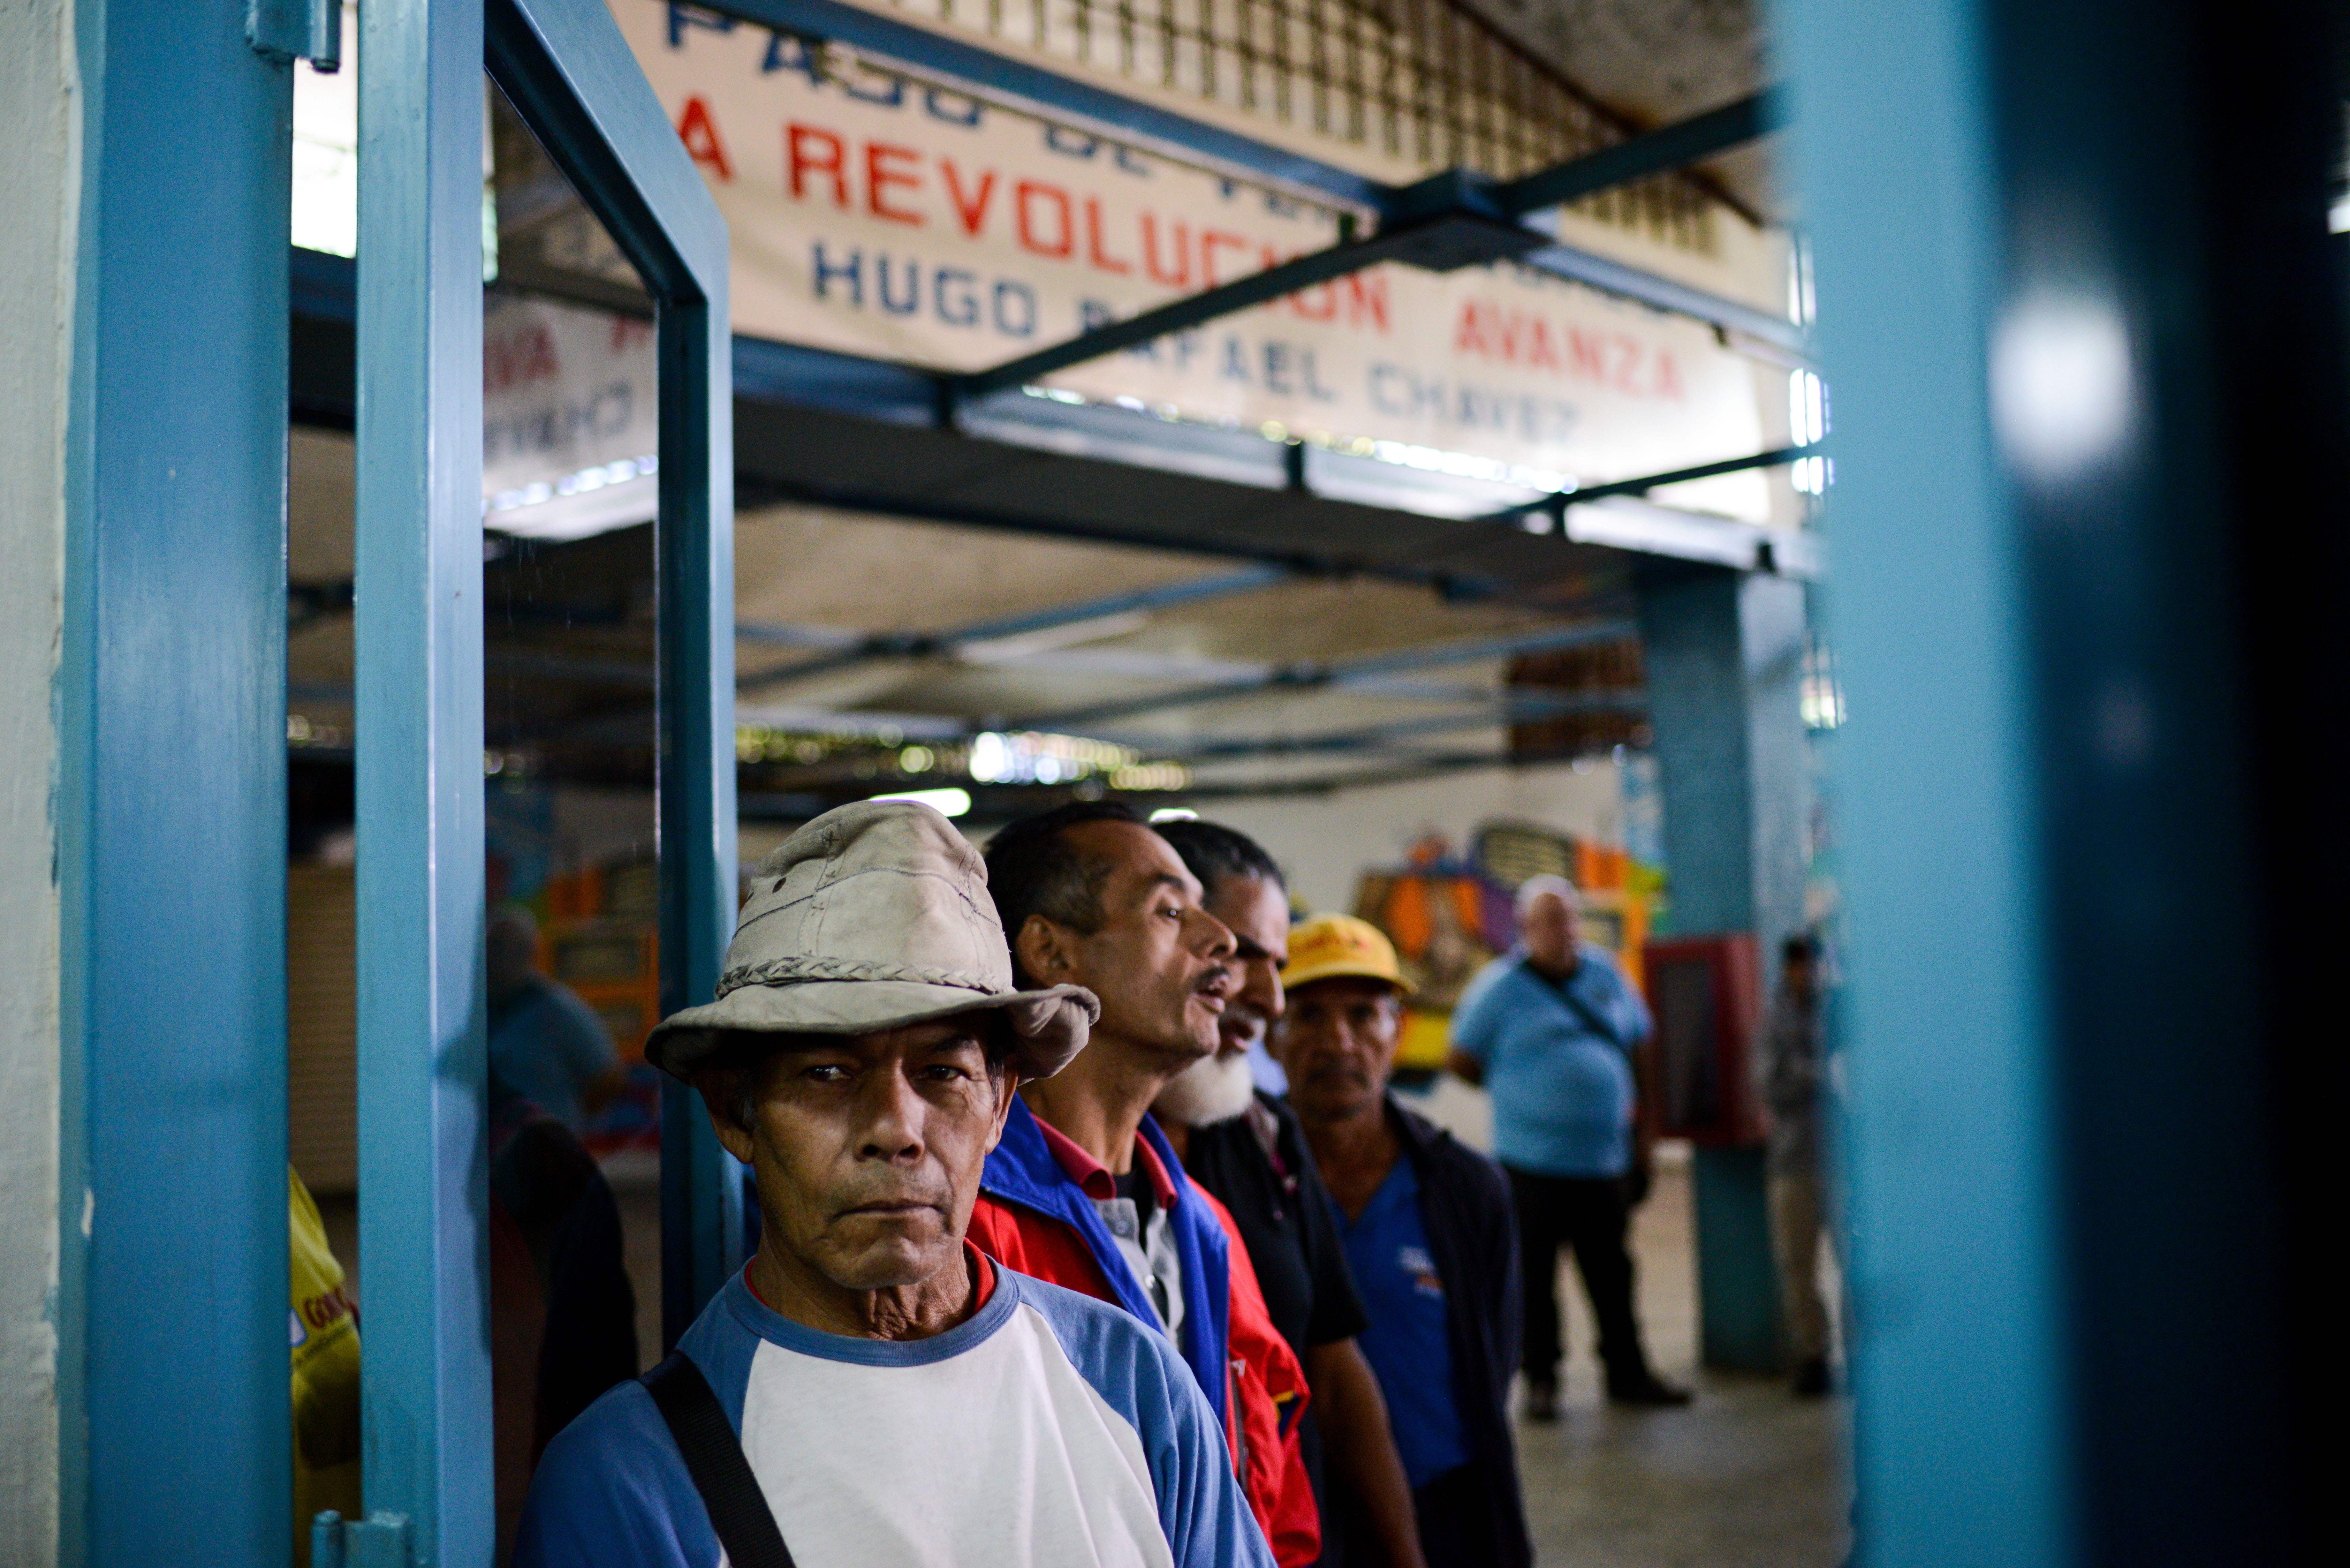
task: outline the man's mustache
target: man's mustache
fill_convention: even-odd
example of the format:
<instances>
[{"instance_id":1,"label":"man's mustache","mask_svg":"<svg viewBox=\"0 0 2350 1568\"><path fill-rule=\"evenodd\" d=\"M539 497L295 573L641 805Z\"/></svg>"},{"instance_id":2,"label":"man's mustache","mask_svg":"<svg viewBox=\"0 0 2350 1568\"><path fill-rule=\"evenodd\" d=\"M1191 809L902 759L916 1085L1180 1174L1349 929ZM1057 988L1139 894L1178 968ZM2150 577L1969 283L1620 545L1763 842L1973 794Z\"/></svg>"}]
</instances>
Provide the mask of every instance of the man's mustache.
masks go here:
<instances>
[{"instance_id":1,"label":"man's mustache","mask_svg":"<svg viewBox=\"0 0 2350 1568\"><path fill-rule=\"evenodd\" d=\"M1238 971L1231 964L1219 964L1204 972L1194 983L1192 990L1201 992L1221 992L1229 997L1238 991Z\"/></svg>"}]
</instances>

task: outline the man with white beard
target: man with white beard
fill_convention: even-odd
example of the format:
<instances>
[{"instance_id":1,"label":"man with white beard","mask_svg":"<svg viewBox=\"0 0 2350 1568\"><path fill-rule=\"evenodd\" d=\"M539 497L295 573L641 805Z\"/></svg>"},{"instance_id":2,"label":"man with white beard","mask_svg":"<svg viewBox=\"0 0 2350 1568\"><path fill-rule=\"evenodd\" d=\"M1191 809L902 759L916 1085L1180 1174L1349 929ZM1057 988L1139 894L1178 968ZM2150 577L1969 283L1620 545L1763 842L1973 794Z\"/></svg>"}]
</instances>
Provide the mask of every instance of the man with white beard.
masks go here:
<instances>
[{"instance_id":1,"label":"man with white beard","mask_svg":"<svg viewBox=\"0 0 2350 1568\"><path fill-rule=\"evenodd\" d=\"M1355 1341L1367 1322L1349 1273L1324 1188L1295 1117L1284 1101L1257 1091L1250 1060L1285 1006L1279 972L1287 952L1290 919L1285 879L1267 852L1244 836L1216 824L1191 820L1154 825L1205 889L1202 906L1233 932L1243 984L1221 1015L1219 1050L1169 1080L1151 1108L1190 1176L1225 1205L1242 1235L1274 1322L1305 1367L1313 1400L1301 1426L1302 1447L1323 1522L1323 1565L1347 1563L1419 1568L1423 1562L1411 1497L1377 1378ZM1333 1507L1332 1492L1356 1506Z\"/></svg>"}]
</instances>

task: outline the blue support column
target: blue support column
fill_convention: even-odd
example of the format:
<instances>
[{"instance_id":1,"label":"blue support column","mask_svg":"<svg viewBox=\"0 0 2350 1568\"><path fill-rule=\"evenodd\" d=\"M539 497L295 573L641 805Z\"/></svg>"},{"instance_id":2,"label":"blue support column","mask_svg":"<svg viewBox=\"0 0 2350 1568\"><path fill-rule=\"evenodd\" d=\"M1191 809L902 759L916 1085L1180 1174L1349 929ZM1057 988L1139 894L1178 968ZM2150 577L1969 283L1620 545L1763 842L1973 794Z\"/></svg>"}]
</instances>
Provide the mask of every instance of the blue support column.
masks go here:
<instances>
[{"instance_id":1,"label":"blue support column","mask_svg":"<svg viewBox=\"0 0 2350 1568\"><path fill-rule=\"evenodd\" d=\"M481 483L483 31L480 0L369 0L360 38L356 658L359 1093L366 1501L370 1514L405 1515L415 1561L466 1568L490 1563L494 1541L487 1289Z\"/></svg>"},{"instance_id":2,"label":"blue support column","mask_svg":"<svg viewBox=\"0 0 2350 1568\"><path fill-rule=\"evenodd\" d=\"M1673 930L1685 934L1754 932L1767 987L1778 942L1804 921L1804 836L1809 801L1800 687L1806 617L1804 584L1774 576L1719 571L1659 572L1642 589L1640 618L1654 744L1659 764ZM1762 1149L1700 1147L1693 1157L1702 1357L1711 1367L1776 1371L1783 1360L1781 1312L1772 1252Z\"/></svg>"},{"instance_id":3,"label":"blue support column","mask_svg":"<svg viewBox=\"0 0 2350 1568\"><path fill-rule=\"evenodd\" d=\"M2306 1563L2339 1555L2340 1234L2343 950L2350 939L2350 838L2341 792L2350 763L2350 537L2337 524L2350 462L2350 255L2326 225L2342 161L2348 15L2333 4L2219 7L2165 0L1794 0L1783 41L1800 100L1803 205L1814 239L1825 368L1836 389L1835 643L1851 718L1838 741L1843 867L1852 942L1848 1024L1859 1559L1868 1568Z\"/></svg>"},{"instance_id":4,"label":"blue support column","mask_svg":"<svg viewBox=\"0 0 2350 1568\"><path fill-rule=\"evenodd\" d=\"M2076 1560L2054 1136L2040 822L2030 778L2038 721L2029 703L2019 545L1990 440L1984 358L1996 204L1975 5L1940 0L1872 17L1855 6L1813 0L1803 17L1799 103L1819 106L1804 147L1821 226L1814 231L1840 452L1830 520L1837 546L1836 649L1850 716L1837 743L1850 971L1844 1009L1850 1074L1851 1378L1861 1417L1854 1446L1863 1562L1872 1568L2050 1568Z\"/></svg>"},{"instance_id":5,"label":"blue support column","mask_svg":"<svg viewBox=\"0 0 2350 1568\"><path fill-rule=\"evenodd\" d=\"M74 7L83 167L78 218L58 791L64 1060L60 1235L61 1562L102 1565L285 1563L291 1539L284 957L286 354L290 72L247 46L243 5L87 0Z\"/></svg>"}]
</instances>

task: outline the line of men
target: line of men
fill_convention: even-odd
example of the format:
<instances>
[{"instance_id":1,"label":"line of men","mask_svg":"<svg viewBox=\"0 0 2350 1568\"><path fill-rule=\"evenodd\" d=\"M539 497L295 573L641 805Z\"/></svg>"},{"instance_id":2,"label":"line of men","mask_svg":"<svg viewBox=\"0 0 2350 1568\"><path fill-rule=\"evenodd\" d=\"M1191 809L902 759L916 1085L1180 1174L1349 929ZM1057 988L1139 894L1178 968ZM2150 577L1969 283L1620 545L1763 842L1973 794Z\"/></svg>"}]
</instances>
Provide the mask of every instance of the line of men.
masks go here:
<instances>
[{"instance_id":1,"label":"line of men","mask_svg":"<svg viewBox=\"0 0 2350 1568\"><path fill-rule=\"evenodd\" d=\"M1623 1242L1621 1181L1540 1168L1588 1127L1503 1128L1535 1161L1509 1174L1397 1101L1387 1087L1409 988L1387 939L1365 921L1332 915L1291 929L1289 894L1274 859L1243 835L1203 822L1149 825L1117 802L1078 804L1005 826L980 857L943 816L907 802L843 806L802 827L761 867L712 1002L671 1016L648 1042L647 1059L700 1090L722 1143L752 1168L762 1224L758 1251L652 1374L615 1387L548 1446L523 1519L517 1563L760 1567L889 1563L1515 1565L1532 1563L1505 1400L1523 1364L1538 1417L1556 1397L1555 1250L1573 1244L1596 1299L1620 1281L1624 1312L1599 1302L1611 1395L1638 1404L1686 1399L1649 1374L1629 1312L1630 1266L1593 1257ZM1604 956L1575 942L1571 892L1542 888L1520 907L1532 945L1496 963L1456 1019L1459 1064L1477 1076L1519 1071L1520 981L1549 987L1576 1012L1575 977L1636 1044L1647 1018ZM1250 1057L1269 1044L1288 1080L1286 1100L1256 1089ZM1541 930L1565 926L1568 964L1545 964ZM1629 1076L1616 1140L1632 1160ZM1597 1217L1578 1181L1618 1191Z\"/></svg>"}]
</instances>

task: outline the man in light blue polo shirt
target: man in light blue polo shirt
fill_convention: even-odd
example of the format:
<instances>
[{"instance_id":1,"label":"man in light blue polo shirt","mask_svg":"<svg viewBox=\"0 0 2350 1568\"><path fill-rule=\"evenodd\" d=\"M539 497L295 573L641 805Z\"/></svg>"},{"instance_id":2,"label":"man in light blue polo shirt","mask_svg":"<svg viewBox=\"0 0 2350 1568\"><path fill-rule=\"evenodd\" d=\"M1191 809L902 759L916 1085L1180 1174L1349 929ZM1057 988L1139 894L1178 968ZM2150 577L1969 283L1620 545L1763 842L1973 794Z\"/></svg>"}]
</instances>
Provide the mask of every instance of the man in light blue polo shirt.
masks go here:
<instances>
[{"instance_id":1,"label":"man in light blue polo shirt","mask_svg":"<svg viewBox=\"0 0 2350 1568\"><path fill-rule=\"evenodd\" d=\"M1609 1399L1620 1404L1660 1407L1688 1403L1689 1393L1657 1379L1648 1362L1633 1305L1634 1271L1626 1243L1630 1209L1645 1194L1648 1150L1637 1123L1638 1049L1653 1030L1648 1010L1606 950L1579 940L1580 896L1563 877L1530 877L1517 894L1520 944L1474 977L1453 1016L1450 1066L1460 1077L1489 1087L1493 1101L1496 1153L1513 1186L1521 1243L1523 1319L1523 1360L1530 1419L1555 1419L1562 1342L1555 1264L1561 1246L1572 1247L1594 1308Z\"/></svg>"}]
</instances>

